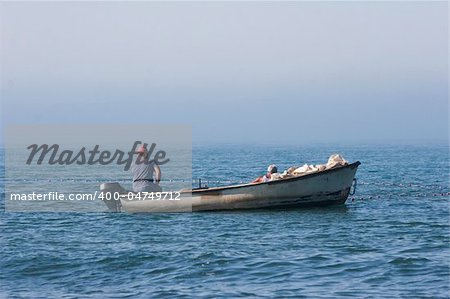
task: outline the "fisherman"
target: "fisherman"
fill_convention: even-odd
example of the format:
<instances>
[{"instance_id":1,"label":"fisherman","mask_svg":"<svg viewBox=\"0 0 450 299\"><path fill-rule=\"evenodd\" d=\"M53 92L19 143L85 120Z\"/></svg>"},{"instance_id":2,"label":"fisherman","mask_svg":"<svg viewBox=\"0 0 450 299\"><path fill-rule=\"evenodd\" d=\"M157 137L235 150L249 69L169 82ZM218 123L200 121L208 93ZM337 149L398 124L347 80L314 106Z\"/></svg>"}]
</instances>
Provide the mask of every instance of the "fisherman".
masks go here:
<instances>
[{"instance_id":1,"label":"fisherman","mask_svg":"<svg viewBox=\"0 0 450 299\"><path fill-rule=\"evenodd\" d=\"M133 192L161 192L162 188L158 185L161 179L161 172L160 167L156 164L154 160L149 161L149 158L147 150L145 146L141 146L135 151L138 155L136 161L132 164L131 169L133 176Z\"/></svg>"},{"instance_id":2,"label":"fisherman","mask_svg":"<svg viewBox=\"0 0 450 299\"><path fill-rule=\"evenodd\" d=\"M278 172L277 167L277 166L273 164L268 166L267 173L263 176L259 177L252 181L252 183L258 183L267 182L271 180L272 175Z\"/></svg>"}]
</instances>

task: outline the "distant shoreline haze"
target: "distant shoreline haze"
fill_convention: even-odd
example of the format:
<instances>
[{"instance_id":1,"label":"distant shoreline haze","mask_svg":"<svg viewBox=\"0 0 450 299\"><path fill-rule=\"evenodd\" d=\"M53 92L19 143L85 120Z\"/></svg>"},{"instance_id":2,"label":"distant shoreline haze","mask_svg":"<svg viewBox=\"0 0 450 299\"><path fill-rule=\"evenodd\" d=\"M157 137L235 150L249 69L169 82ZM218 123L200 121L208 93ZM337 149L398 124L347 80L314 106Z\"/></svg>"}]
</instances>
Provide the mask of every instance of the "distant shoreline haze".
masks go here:
<instances>
[{"instance_id":1,"label":"distant shoreline haze","mask_svg":"<svg viewBox=\"0 0 450 299\"><path fill-rule=\"evenodd\" d=\"M89 123L122 125L145 124L188 124L192 126L193 144L209 143L294 144L336 143L347 144L414 144L449 143L448 2L394 1L299 2L134 2L2 2L0 13L2 24L0 30L2 76L1 81L1 115L3 130L8 124Z\"/></svg>"}]
</instances>

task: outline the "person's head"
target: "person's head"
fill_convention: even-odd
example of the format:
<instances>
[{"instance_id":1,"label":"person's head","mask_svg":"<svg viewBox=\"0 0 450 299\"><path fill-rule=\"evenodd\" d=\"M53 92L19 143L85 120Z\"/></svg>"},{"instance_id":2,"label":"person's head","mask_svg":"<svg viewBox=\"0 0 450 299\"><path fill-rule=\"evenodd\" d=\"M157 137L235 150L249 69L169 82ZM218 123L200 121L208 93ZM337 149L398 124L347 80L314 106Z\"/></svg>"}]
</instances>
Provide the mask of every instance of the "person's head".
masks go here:
<instances>
[{"instance_id":1,"label":"person's head","mask_svg":"<svg viewBox=\"0 0 450 299\"><path fill-rule=\"evenodd\" d=\"M136 151L138 155L138 157L146 157L147 155L147 151L146 147L142 145L142 146L139 147Z\"/></svg>"},{"instance_id":2,"label":"person's head","mask_svg":"<svg viewBox=\"0 0 450 299\"><path fill-rule=\"evenodd\" d=\"M270 175L271 174L277 173L278 169L277 171L277 166L273 164L271 165L269 165L267 171Z\"/></svg>"}]
</instances>

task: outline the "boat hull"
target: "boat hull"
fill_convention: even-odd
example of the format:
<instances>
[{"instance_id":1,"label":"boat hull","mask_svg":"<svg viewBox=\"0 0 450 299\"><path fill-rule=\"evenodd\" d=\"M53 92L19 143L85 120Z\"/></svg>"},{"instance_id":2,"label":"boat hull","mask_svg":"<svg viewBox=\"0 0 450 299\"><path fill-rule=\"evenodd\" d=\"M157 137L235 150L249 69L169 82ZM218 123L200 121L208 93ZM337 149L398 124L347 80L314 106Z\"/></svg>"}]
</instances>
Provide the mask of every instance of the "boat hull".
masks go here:
<instances>
[{"instance_id":1,"label":"boat hull","mask_svg":"<svg viewBox=\"0 0 450 299\"><path fill-rule=\"evenodd\" d=\"M141 201L131 200L126 196L121 197L119 201L105 202L111 211L144 212L174 212L207 211L234 210L280 208L291 208L317 206L324 206L344 204L347 199L360 162L356 162L351 164L306 175L279 180L256 184L247 184L194 190L187 192L182 192L182 198L181 202L159 203L152 201ZM117 184L108 184L116 187L112 188L102 187L102 192L121 192L125 190Z\"/></svg>"},{"instance_id":2,"label":"boat hull","mask_svg":"<svg viewBox=\"0 0 450 299\"><path fill-rule=\"evenodd\" d=\"M216 188L194 191L192 194L193 198L192 207L193 211L225 210L248 209L283 208L318 206L325 206L345 203L347 199L358 167L360 163L358 162L346 166L293 178L259 184L251 184L222 188Z\"/></svg>"}]
</instances>

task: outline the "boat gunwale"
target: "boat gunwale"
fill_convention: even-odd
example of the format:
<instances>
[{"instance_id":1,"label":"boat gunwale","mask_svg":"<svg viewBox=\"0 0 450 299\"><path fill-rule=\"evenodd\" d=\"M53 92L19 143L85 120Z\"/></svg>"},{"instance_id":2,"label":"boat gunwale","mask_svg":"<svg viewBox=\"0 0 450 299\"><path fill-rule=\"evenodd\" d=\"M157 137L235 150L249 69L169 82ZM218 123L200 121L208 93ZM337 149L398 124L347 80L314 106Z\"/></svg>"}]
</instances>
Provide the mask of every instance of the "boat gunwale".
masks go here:
<instances>
[{"instance_id":1,"label":"boat gunwale","mask_svg":"<svg viewBox=\"0 0 450 299\"><path fill-rule=\"evenodd\" d=\"M214 187L201 189L195 189L187 191L183 191L182 193L190 193L194 194L201 193L207 193L213 191L221 191L230 189L243 188L253 186L258 186L266 184L271 185L294 181L301 180L324 174L333 172L347 168L357 168L361 163L359 160L350 164L321 171L303 175L286 178L278 180L271 181L258 183L248 183L235 185Z\"/></svg>"}]
</instances>

